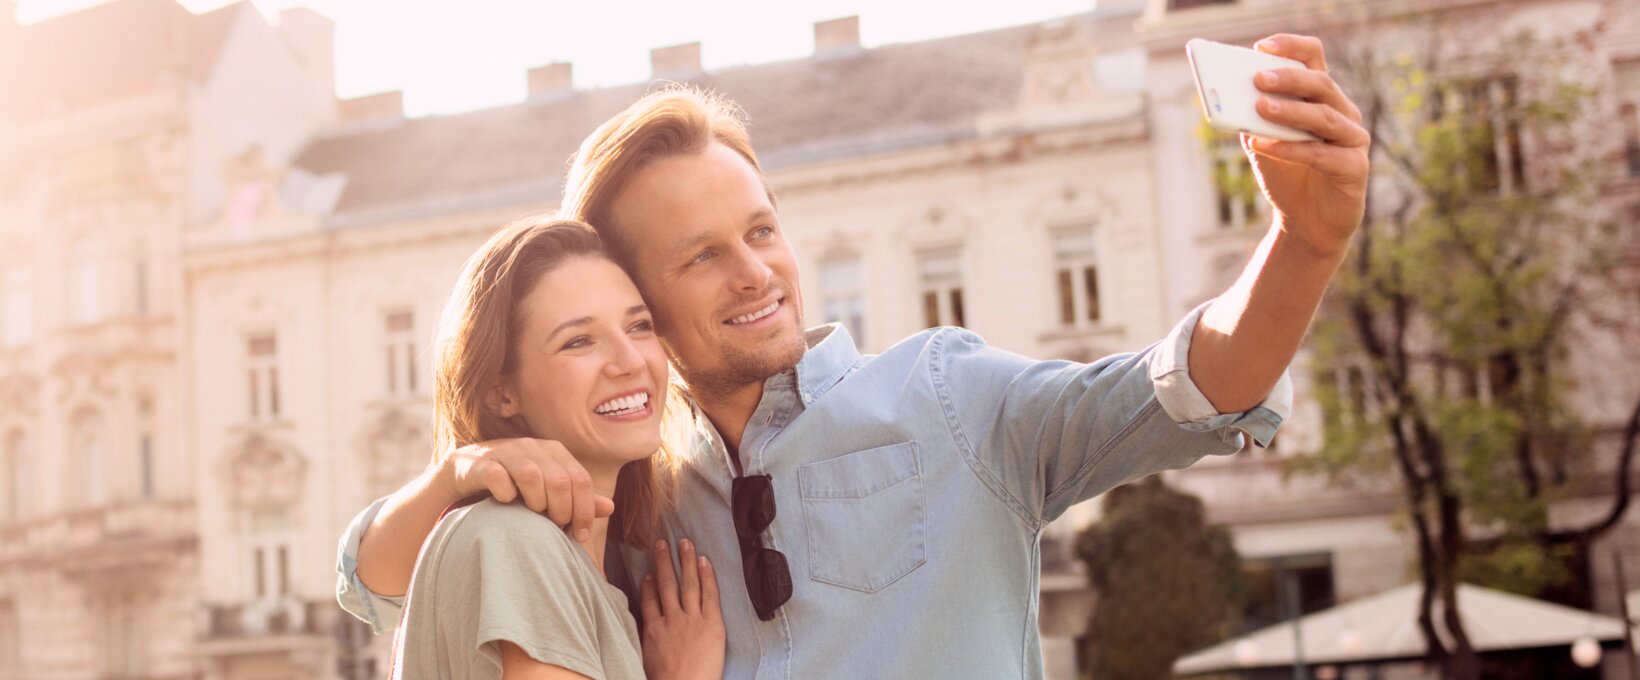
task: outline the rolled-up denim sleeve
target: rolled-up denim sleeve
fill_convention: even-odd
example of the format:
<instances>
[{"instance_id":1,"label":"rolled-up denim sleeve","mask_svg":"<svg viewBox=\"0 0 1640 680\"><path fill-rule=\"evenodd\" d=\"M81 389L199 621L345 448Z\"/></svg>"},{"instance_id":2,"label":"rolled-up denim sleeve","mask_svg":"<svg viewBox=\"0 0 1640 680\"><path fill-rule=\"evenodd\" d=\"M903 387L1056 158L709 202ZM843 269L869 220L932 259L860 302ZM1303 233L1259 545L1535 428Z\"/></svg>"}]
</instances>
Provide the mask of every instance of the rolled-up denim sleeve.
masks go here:
<instances>
[{"instance_id":1,"label":"rolled-up denim sleeve","mask_svg":"<svg viewBox=\"0 0 1640 680\"><path fill-rule=\"evenodd\" d=\"M404 596L392 597L379 595L371 591L362 583L357 574L357 558L363 533L373 521L387 498L383 497L375 501L353 519L339 542L337 566L338 575L336 589L338 602L343 609L368 624L377 635L393 631L397 626L404 603Z\"/></svg>"},{"instance_id":2,"label":"rolled-up denim sleeve","mask_svg":"<svg viewBox=\"0 0 1640 680\"><path fill-rule=\"evenodd\" d=\"M1189 314L1165 339L1138 352L1111 355L1087 364L1064 361L1036 361L988 346L977 335L958 329L940 331L930 340L931 378L946 413L956 446L969 458L982 482L1031 526L1041 527L1072 506L1115 487L1160 471L1187 467L1204 456L1232 454L1244 447L1244 431L1266 445L1291 408L1292 386L1285 374L1262 404L1241 413L1217 413L1189 377L1187 361L1191 331L1206 306Z\"/></svg>"},{"instance_id":3,"label":"rolled-up denim sleeve","mask_svg":"<svg viewBox=\"0 0 1640 680\"><path fill-rule=\"evenodd\" d=\"M1245 431L1261 446L1268 447L1278 428L1291 412L1293 401L1293 387L1289 371L1284 370L1277 382L1261 403L1246 411L1227 413L1217 411L1191 378L1188 368L1188 357L1193 332L1200 318L1212 302L1199 306L1183 319L1148 357L1149 371L1158 402L1171 419L1184 429L1200 432L1219 432L1228 438Z\"/></svg>"}]
</instances>

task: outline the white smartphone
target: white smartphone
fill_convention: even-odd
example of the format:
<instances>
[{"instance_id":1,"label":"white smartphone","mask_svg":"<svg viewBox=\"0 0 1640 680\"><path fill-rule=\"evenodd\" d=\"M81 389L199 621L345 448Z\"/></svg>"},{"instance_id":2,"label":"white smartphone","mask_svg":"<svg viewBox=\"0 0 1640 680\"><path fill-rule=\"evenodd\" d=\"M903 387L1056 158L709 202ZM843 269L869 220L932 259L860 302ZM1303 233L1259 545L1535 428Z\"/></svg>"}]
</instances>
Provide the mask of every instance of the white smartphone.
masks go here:
<instances>
[{"instance_id":1,"label":"white smartphone","mask_svg":"<svg viewBox=\"0 0 1640 680\"><path fill-rule=\"evenodd\" d=\"M1229 132L1244 132L1254 135L1284 141L1321 141L1315 135L1289 126L1268 121L1258 113L1255 104L1260 95L1290 100L1295 98L1265 93L1254 87L1254 75L1261 70L1293 68L1302 69L1306 66L1298 61L1264 53L1251 49L1197 38L1187 41L1186 50L1203 111L1210 127Z\"/></svg>"}]
</instances>

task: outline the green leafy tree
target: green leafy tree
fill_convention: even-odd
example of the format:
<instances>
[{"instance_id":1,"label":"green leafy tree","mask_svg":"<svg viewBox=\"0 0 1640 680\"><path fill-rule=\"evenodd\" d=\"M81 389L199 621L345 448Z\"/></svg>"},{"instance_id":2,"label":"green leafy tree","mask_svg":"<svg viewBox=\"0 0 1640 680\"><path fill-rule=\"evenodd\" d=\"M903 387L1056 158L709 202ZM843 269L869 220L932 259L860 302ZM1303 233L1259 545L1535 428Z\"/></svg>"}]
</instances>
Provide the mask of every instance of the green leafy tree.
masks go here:
<instances>
[{"instance_id":1,"label":"green leafy tree","mask_svg":"<svg viewBox=\"0 0 1640 680\"><path fill-rule=\"evenodd\" d=\"M1605 15L1576 34L1541 43L1526 35L1499 40L1500 28L1476 14L1432 10L1428 12L1363 20L1329 42L1329 60L1375 136L1374 176L1366 219L1312 333L1310 345L1325 433L1320 450L1297 459L1297 469L1347 481L1390 475L1399 482L1408 523L1417 540L1418 574L1424 588L1417 625L1447 678L1479 678L1481 665L1459 615L1455 587L1464 580L1561 600L1587 598L1587 545L1617 525L1629 506L1631 466L1640 436L1640 385L1598 423L1576 398L1592 338L1635 338L1634 221L1606 197L1622 165L1600 95L1602 67L1593 48L1610 18ZM1596 519L1573 527L1551 521L1550 506L1595 484L1610 491L1610 502Z\"/></svg>"},{"instance_id":2,"label":"green leafy tree","mask_svg":"<svg viewBox=\"0 0 1640 680\"><path fill-rule=\"evenodd\" d=\"M1091 586L1099 597L1085 640L1084 659L1089 663L1085 678L1150 680L1170 676L1172 665L1182 654L1223 638L1231 618L1239 581L1239 561L1226 530L1208 526L1200 499L1165 486L1158 475L1115 489L1104 495L1102 518L1079 534L1075 548L1078 557L1086 563Z\"/></svg>"}]
</instances>

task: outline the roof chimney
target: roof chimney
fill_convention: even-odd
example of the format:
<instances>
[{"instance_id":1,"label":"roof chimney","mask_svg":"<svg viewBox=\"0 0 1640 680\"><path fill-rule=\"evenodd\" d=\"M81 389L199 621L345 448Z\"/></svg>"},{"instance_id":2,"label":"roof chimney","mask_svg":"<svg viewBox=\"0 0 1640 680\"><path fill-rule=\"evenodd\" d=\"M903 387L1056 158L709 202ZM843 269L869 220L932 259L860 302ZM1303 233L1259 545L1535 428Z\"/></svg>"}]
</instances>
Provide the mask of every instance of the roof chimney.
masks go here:
<instances>
[{"instance_id":1,"label":"roof chimney","mask_svg":"<svg viewBox=\"0 0 1640 680\"><path fill-rule=\"evenodd\" d=\"M703 72L701 64L701 44L697 42L651 49L651 79L684 79L699 75Z\"/></svg>"},{"instance_id":2,"label":"roof chimney","mask_svg":"<svg viewBox=\"0 0 1640 680\"><path fill-rule=\"evenodd\" d=\"M284 9L280 14L278 33L316 81L315 88L326 97L334 97L334 22L324 16L305 8Z\"/></svg>"},{"instance_id":3,"label":"roof chimney","mask_svg":"<svg viewBox=\"0 0 1640 680\"><path fill-rule=\"evenodd\" d=\"M570 94L573 90L572 64L568 62L558 62L529 69L527 73L528 91L528 99L547 98Z\"/></svg>"},{"instance_id":4,"label":"roof chimney","mask_svg":"<svg viewBox=\"0 0 1640 680\"><path fill-rule=\"evenodd\" d=\"M856 15L813 23L815 55L857 50L861 47L859 32L859 17Z\"/></svg>"},{"instance_id":5,"label":"roof chimney","mask_svg":"<svg viewBox=\"0 0 1640 680\"><path fill-rule=\"evenodd\" d=\"M338 101L338 123L345 125L367 122L388 121L395 121L403 118L403 99L401 90L381 93Z\"/></svg>"}]
</instances>

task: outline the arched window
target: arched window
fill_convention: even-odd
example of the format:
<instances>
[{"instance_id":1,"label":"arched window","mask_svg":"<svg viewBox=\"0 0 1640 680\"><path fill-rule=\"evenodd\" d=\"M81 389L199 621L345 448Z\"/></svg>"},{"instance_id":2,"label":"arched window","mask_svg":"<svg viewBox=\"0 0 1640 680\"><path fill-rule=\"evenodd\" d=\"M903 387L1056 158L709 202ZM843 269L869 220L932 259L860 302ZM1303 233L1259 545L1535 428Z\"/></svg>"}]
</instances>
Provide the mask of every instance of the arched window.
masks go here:
<instances>
[{"instance_id":1,"label":"arched window","mask_svg":"<svg viewBox=\"0 0 1640 680\"><path fill-rule=\"evenodd\" d=\"M15 430L5 437L3 455L4 492L3 519L10 521L20 520L29 516L32 511L32 493L33 475L27 434L21 430Z\"/></svg>"},{"instance_id":2,"label":"arched window","mask_svg":"<svg viewBox=\"0 0 1640 680\"><path fill-rule=\"evenodd\" d=\"M71 424L69 450L75 461L70 469L73 476L68 482L68 504L93 507L105 505L109 501L107 439L102 417L93 410L87 409L77 413Z\"/></svg>"}]
</instances>

